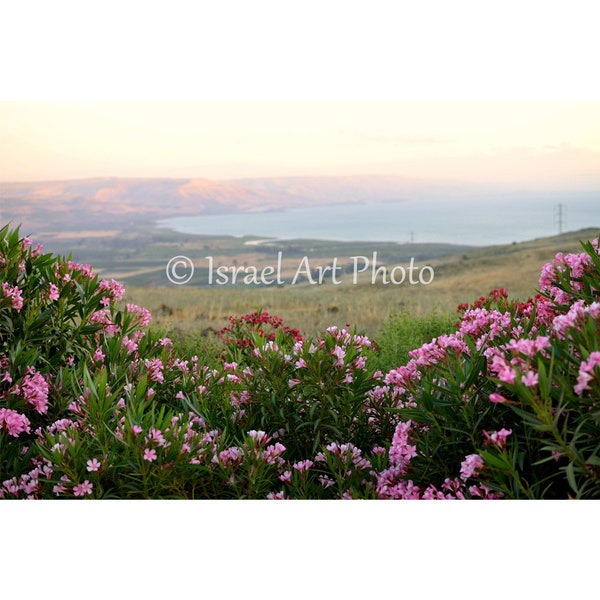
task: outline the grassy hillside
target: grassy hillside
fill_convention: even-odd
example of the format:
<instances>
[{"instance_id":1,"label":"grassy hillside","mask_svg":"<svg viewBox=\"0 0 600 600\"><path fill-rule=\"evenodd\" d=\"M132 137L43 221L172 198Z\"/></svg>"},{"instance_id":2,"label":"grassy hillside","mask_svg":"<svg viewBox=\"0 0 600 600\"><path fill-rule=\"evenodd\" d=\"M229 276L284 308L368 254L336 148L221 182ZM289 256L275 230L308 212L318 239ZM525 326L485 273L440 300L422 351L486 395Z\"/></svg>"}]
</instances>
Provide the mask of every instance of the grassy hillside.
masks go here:
<instances>
[{"instance_id":1,"label":"grassy hillside","mask_svg":"<svg viewBox=\"0 0 600 600\"><path fill-rule=\"evenodd\" d=\"M247 285L231 286L194 287L169 285L159 286L150 285L138 286L128 283L126 300L150 308L156 324L167 329L194 334L210 334L227 324L228 315L240 315L258 309L279 315L288 324L309 333L333 325L355 324L360 330L374 336L392 315L404 312L414 315L445 314L453 312L459 303L472 301L496 288L505 287L511 297L523 299L535 294L542 265L551 260L557 252L579 252L580 248L579 240L591 239L599 234L595 228L520 243L465 250L453 255L429 259L421 263L431 265L435 272L434 280L428 285L382 285L380 281L374 286L368 280L353 286L349 278L337 287L330 283L321 285L302 285L262 288Z\"/></svg>"}]
</instances>

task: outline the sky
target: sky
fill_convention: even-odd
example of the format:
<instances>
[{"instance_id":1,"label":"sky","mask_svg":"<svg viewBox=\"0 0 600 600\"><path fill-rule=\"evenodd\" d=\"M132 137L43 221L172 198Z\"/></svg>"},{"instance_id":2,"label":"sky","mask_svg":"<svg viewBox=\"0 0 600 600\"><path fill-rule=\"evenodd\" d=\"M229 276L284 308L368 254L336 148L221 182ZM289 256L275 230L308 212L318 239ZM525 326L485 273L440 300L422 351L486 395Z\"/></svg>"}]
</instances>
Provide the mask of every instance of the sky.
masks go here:
<instances>
[{"instance_id":1,"label":"sky","mask_svg":"<svg viewBox=\"0 0 600 600\"><path fill-rule=\"evenodd\" d=\"M525 3L520 0L506 0L498 5L472 0L406 2L379 0L369 2L305 0L300 10L275 0L203 3L174 0L168 4L148 1L141 12L138 3L113 0L83 3L74 0L36 1L3 5L2 20L8 24L0 38L0 54L3 58L0 92L0 182L97 177L205 177L211 179L311 175L387 174L533 186L599 189L600 183L600 80L594 76L600 43L596 30L595 2L573 0L567 9L563 2Z\"/></svg>"},{"instance_id":2,"label":"sky","mask_svg":"<svg viewBox=\"0 0 600 600\"><path fill-rule=\"evenodd\" d=\"M584 188L600 187L600 101L592 101L294 101L56 101L0 101L0 181L22 181L100 177L204 177L212 179L286 176L387 174L436 179Z\"/></svg>"}]
</instances>

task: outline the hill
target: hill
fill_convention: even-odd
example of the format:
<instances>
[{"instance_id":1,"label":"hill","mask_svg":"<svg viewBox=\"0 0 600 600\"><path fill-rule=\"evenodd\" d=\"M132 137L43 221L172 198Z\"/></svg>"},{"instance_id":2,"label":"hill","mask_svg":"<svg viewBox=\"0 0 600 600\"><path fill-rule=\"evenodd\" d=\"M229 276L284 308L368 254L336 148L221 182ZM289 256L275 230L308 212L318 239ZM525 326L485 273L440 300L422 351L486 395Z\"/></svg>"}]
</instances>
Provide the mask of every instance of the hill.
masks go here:
<instances>
[{"instance_id":1,"label":"hill","mask_svg":"<svg viewBox=\"0 0 600 600\"><path fill-rule=\"evenodd\" d=\"M483 193L485 188L468 183L432 181L380 175L340 177L287 177L219 181L202 178L177 179L127 178L102 178L81 180L15 183L0 183L0 221L22 223L33 233L53 234L68 230L79 231L83 229L95 230L126 225L134 221L138 224L150 224L160 219L181 216L300 207L311 205L393 200L416 200L433 195L440 197Z\"/></svg>"},{"instance_id":2,"label":"hill","mask_svg":"<svg viewBox=\"0 0 600 600\"><path fill-rule=\"evenodd\" d=\"M511 298L524 300L537 293L539 276L543 264L552 260L557 252L581 252L579 241L597 238L600 232L594 228L509 245L470 249L445 248L445 255L424 259L420 264L431 265L436 275L429 285L383 285L380 279L374 286L367 280L354 285L348 280L341 285L288 285L280 287L259 287L244 285L211 287L162 285L136 285L133 277L127 287L127 301L146 306L153 313L154 323L171 330L194 334L212 333L227 324L229 315L240 315L260 309L282 317L285 323L307 332L321 331L331 325L344 326L349 322L374 337L391 315L406 313L416 316L454 313L458 304L474 301L494 289L505 287ZM406 257L397 257L397 261L406 263Z\"/></svg>"}]
</instances>

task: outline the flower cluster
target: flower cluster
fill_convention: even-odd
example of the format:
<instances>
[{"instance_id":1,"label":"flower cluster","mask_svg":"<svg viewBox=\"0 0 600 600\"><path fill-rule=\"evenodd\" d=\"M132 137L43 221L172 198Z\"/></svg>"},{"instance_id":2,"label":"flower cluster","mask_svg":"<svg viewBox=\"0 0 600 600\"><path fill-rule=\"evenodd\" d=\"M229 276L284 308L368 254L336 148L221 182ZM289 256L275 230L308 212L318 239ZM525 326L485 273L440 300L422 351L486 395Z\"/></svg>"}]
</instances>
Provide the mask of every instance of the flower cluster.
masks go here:
<instances>
[{"instance_id":1,"label":"flower cluster","mask_svg":"<svg viewBox=\"0 0 600 600\"><path fill-rule=\"evenodd\" d=\"M0 498L339 498L423 499L592 498L600 497L600 428L597 418L600 393L600 259L597 240L584 244L583 254L559 254L541 270L540 294L523 302L511 301L503 288L459 307L460 320L452 328L408 352L408 358L390 369L379 369L377 344L350 328L331 327L310 337L284 325L280 318L259 311L230 319L212 358L201 353L185 356L164 333L148 330L152 317L146 309L130 303L119 309L126 295L123 286L114 280L99 280L89 266L41 253L43 248L5 227L0 233Z\"/></svg>"}]
</instances>

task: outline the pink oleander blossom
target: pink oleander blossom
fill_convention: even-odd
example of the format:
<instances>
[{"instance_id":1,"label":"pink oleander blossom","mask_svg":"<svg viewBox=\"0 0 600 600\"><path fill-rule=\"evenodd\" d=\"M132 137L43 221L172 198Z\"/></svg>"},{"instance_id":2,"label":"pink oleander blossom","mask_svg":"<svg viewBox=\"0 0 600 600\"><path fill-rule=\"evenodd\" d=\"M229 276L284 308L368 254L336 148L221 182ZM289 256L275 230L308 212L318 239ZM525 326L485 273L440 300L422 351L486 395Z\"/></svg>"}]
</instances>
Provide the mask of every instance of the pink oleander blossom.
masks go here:
<instances>
[{"instance_id":1,"label":"pink oleander blossom","mask_svg":"<svg viewBox=\"0 0 600 600\"><path fill-rule=\"evenodd\" d=\"M416 446L411 444L409 437L412 426L412 420L404 422L399 422L396 427L389 452L389 456L390 464L398 469L404 475L410 463L411 459L417 456Z\"/></svg>"},{"instance_id":2,"label":"pink oleander blossom","mask_svg":"<svg viewBox=\"0 0 600 600\"><path fill-rule=\"evenodd\" d=\"M164 382L164 378L163 371L164 366L160 358L156 358L151 360L147 359L145 361L145 365L149 373L149 377L150 381L161 383Z\"/></svg>"},{"instance_id":3,"label":"pink oleander blossom","mask_svg":"<svg viewBox=\"0 0 600 600\"><path fill-rule=\"evenodd\" d=\"M272 500L285 500L284 492L283 490L279 492L271 492L267 494L267 499Z\"/></svg>"},{"instance_id":4,"label":"pink oleander blossom","mask_svg":"<svg viewBox=\"0 0 600 600\"><path fill-rule=\"evenodd\" d=\"M10 436L17 437L22 433L30 433L30 421L26 416L12 409L0 408L0 428L4 427Z\"/></svg>"},{"instance_id":5,"label":"pink oleander blossom","mask_svg":"<svg viewBox=\"0 0 600 600\"><path fill-rule=\"evenodd\" d=\"M291 477L292 475L291 471L287 470L286 470L278 476L279 480L285 483L291 481Z\"/></svg>"},{"instance_id":6,"label":"pink oleander blossom","mask_svg":"<svg viewBox=\"0 0 600 600\"><path fill-rule=\"evenodd\" d=\"M581 396L585 390L591 389L589 384L594 378L594 370L596 367L600 367L600 352L596 351L591 353L588 359L581 362L577 379L577 383L574 387L574 392L579 396Z\"/></svg>"},{"instance_id":7,"label":"pink oleander blossom","mask_svg":"<svg viewBox=\"0 0 600 600\"><path fill-rule=\"evenodd\" d=\"M508 403L508 401L505 397L500 394L496 392L489 394L489 401L493 403Z\"/></svg>"},{"instance_id":8,"label":"pink oleander blossom","mask_svg":"<svg viewBox=\"0 0 600 600\"><path fill-rule=\"evenodd\" d=\"M105 280L100 281L98 288L101 292L108 291L110 296L109 300L112 301L121 299L125 293L125 289L123 285L113 279L109 280L111 281Z\"/></svg>"},{"instance_id":9,"label":"pink oleander blossom","mask_svg":"<svg viewBox=\"0 0 600 600\"><path fill-rule=\"evenodd\" d=\"M494 445L501 449L505 448L506 444L506 438L512 434L512 430L507 430L503 428L496 432L492 432L491 434L484 430L483 432L485 438L484 443L489 446Z\"/></svg>"},{"instance_id":10,"label":"pink oleander blossom","mask_svg":"<svg viewBox=\"0 0 600 600\"><path fill-rule=\"evenodd\" d=\"M263 446L267 444L271 438L265 433L267 432L261 431L252 430L248 432L249 437L253 439L256 446Z\"/></svg>"},{"instance_id":11,"label":"pink oleander blossom","mask_svg":"<svg viewBox=\"0 0 600 600\"><path fill-rule=\"evenodd\" d=\"M268 446L264 449L262 456L264 461L268 464L281 464L284 460L280 457L286 449L285 446L278 442Z\"/></svg>"},{"instance_id":12,"label":"pink oleander blossom","mask_svg":"<svg viewBox=\"0 0 600 600\"><path fill-rule=\"evenodd\" d=\"M94 362L99 362L97 363L104 361L105 357L101 347L99 346L98 346L95 351L93 355L93 358Z\"/></svg>"},{"instance_id":13,"label":"pink oleander blossom","mask_svg":"<svg viewBox=\"0 0 600 600\"><path fill-rule=\"evenodd\" d=\"M112 321L109 309L103 308L91 314L89 320L89 324L95 324L102 325L105 333L109 335L117 333L119 330L119 326Z\"/></svg>"},{"instance_id":14,"label":"pink oleander blossom","mask_svg":"<svg viewBox=\"0 0 600 600\"><path fill-rule=\"evenodd\" d=\"M335 366L343 366L344 364L344 358L346 353L345 352L343 348L338 345L337 344L333 350L332 349L332 354L338 359L334 362Z\"/></svg>"},{"instance_id":15,"label":"pink oleander blossom","mask_svg":"<svg viewBox=\"0 0 600 600\"><path fill-rule=\"evenodd\" d=\"M314 462L308 459L307 460L299 461L295 463L292 465L294 469L302 473L307 471L313 466Z\"/></svg>"},{"instance_id":16,"label":"pink oleander blossom","mask_svg":"<svg viewBox=\"0 0 600 600\"><path fill-rule=\"evenodd\" d=\"M151 448L145 448L144 451L143 455L143 459L149 462L154 462L157 458L157 454L155 449Z\"/></svg>"},{"instance_id":17,"label":"pink oleander blossom","mask_svg":"<svg viewBox=\"0 0 600 600\"><path fill-rule=\"evenodd\" d=\"M59 298L59 290L58 288L55 284L51 283L49 285L49 296L48 294L49 299L53 301L57 301Z\"/></svg>"},{"instance_id":18,"label":"pink oleander blossom","mask_svg":"<svg viewBox=\"0 0 600 600\"><path fill-rule=\"evenodd\" d=\"M94 277L90 264L83 264L71 261L68 261L67 264L68 269L73 273L73 272L77 271L81 272L84 277L91 279Z\"/></svg>"},{"instance_id":19,"label":"pink oleander blossom","mask_svg":"<svg viewBox=\"0 0 600 600\"><path fill-rule=\"evenodd\" d=\"M98 471L101 466L101 463L95 458L94 458L87 461L87 466L86 468L88 472L94 472Z\"/></svg>"},{"instance_id":20,"label":"pink oleander blossom","mask_svg":"<svg viewBox=\"0 0 600 600\"><path fill-rule=\"evenodd\" d=\"M11 287L6 281L2 285L3 298L9 298L10 300L9 307L19 311L22 309L23 305L22 291L16 285Z\"/></svg>"},{"instance_id":21,"label":"pink oleander blossom","mask_svg":"<svg viewBox=\"0 0 600 600\"><path fill-rule=\"evenodd\" d=\"M138 321L141 327L145 327L150 324L152 317L150 311L147 309L134 304L129 303L126 305L127 311L131 314L133 314Z\"/></svg>"},{"instance_id":22,"label":"pink oleander blossom","mask_svg":"<svg viewBox=\"0 0 600 600\"><path fill-rule=\"evenodd\" d=\"M475 477L481 470L484 466L484 462L482 457L478 454L471 454L466 456L464 461L461 464L460 476L463 481L465 481L471 477Z\"/></svg>"},{"instance_id":23,"label":"pink oleander blossom","mask_svg":"<svg viewBox=\"0 0 600 600\"><path fill-rule=\"evenodd\" d=\"M244 451L240 448L234 446L220 452L218 458L215 462L220 462L223 466L234 465L240 463L244 455Z\"/></svg>"},{"instance_id":24,"label":"pink oleander blossom","mask_svg":"<svg viewBox=\"0 0 600 600\"><path fill-rule=\"evenodd\" d=\"M48 384L41 373L30 367L21 384L21 390L27 402L35 408L38 413L45 414L48 409L48 400L49 388Z\"/></svg>"},{"instance_id":25,"label":"pink oleander blossom","mask_svg":"<svg viewBox=\"0 0 600 600\"><path fill-rule=\"evenodd\" d=\"M84 480L84 482L73 487L73 492L75 496L82 497L87 494L91 495L93 488L93 484L88 481L89 480Z\"/></svg>"},{"instance_id":26,"label":"pink oleander blossom","mask_svg":"<svg viewBox=\"0 0 600 600\"><path fill-rule=\"evenodd\" d=\"M131 339L127 335L123 338L122 347L122 348L127 350L128 354L131 354L135 352L138 348L138 344Z\"/></svg>"},{"instance_id":27,"label":"pink oleander blossom","mask_svg":"<svg viewBox=\"0 0 600 600\"><path fill-rule=\"evenodd\" d=\"M521 377L521 381L525 386L530 387L534 387L538 385L538 374L530 369L527 374Z\"/></svg>"}]
</instances>

